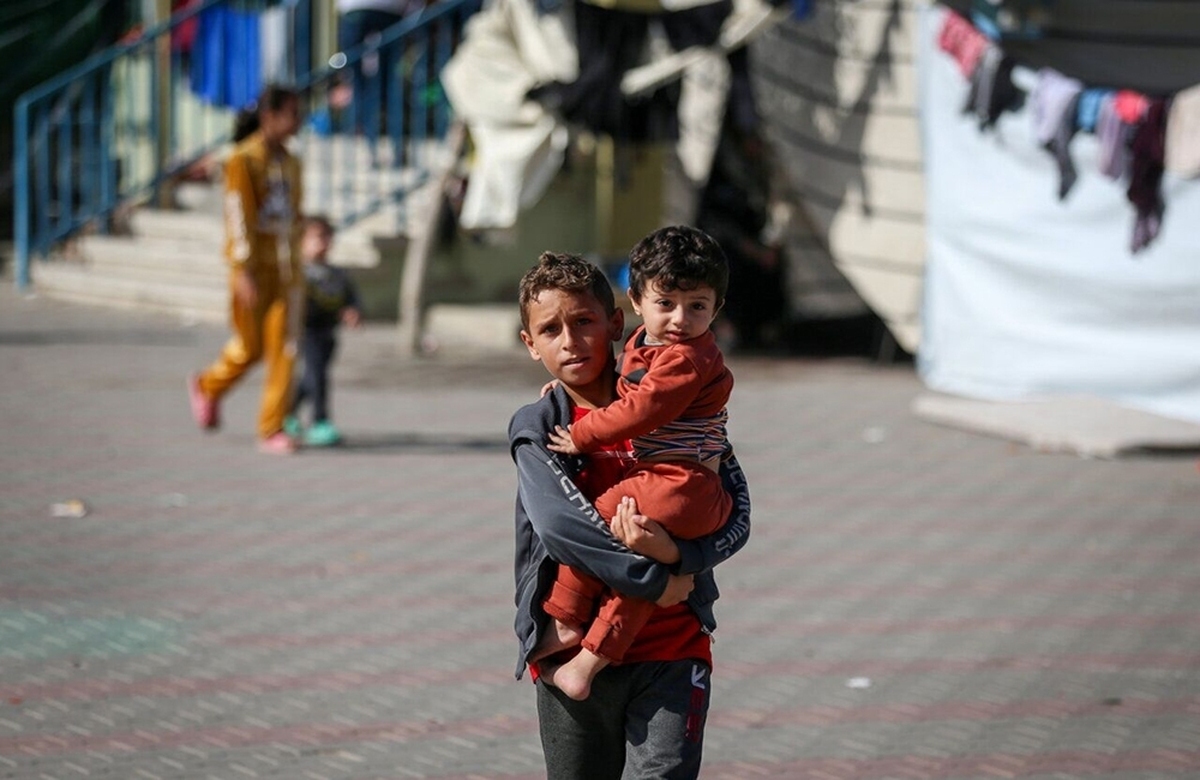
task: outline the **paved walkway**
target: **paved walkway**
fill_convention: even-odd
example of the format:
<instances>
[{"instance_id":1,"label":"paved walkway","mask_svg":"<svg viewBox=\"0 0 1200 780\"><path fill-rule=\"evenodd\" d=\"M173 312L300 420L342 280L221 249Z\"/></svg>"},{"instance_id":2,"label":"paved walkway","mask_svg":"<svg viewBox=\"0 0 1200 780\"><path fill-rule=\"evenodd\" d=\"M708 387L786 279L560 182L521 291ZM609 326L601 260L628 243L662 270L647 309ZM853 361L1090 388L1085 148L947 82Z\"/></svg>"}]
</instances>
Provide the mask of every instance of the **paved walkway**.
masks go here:
<instances>
[{"instance_id":1,"label":"paved walkway","mask_svg":"<svg viewBox=\"0 0 1200 780\"><path fill-rule=\"evenodd\" d=\"M17 298L4 286L0 304L0 778L455 778L524 780L542 776L531 688L512 679L511 518L513 475L503 436L510 411L537 394L542 371L522 354L403 362L392 356L387 328L347 334L334 403L348 446L281 459L257 454L251 433L260 374L228 400L224 432L202 436L187 416L183 377L216 354L222 330ZM730 429L754 491L754 531L748 548L722 567L715 697L708 732L705 778L1200 778L1200 483L1193 458L1135 457L1110 462L1052 455L920 421L908 409L921 387L910 368L879 368L855 360L731 361L738 377ZM84 501L85 517L53 516L52 504Z\"/></svg>"}]
</instances>

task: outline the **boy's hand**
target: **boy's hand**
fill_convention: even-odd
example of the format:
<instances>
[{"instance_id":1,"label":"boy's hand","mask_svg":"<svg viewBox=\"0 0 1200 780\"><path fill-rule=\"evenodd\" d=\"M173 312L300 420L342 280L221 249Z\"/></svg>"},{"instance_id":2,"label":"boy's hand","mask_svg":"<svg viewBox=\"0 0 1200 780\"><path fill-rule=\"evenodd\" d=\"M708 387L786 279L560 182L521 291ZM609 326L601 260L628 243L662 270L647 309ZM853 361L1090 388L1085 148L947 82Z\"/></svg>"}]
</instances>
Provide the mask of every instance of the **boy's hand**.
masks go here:
<instances>
[{"instance_id":1,"label":"boy's hand","mask_svg":"<svg viewBox=\"0 0 1200 780\"><path fill-rule=\"evenodd\" d=\"M690 575L669 575L667 586L662 594L655 603L661 607L673 606L686 600L694 586L694 576Z\"/></svg>"},{"instance_id":2,"label":"boy's hand","mask_svg":"<svg viewBox=\"0 0 1200 780\"><path fill-rule=\"evenodd\" d=\"M360 326L361 322L361 312L357 309L352 307L348 307L342 310L341 319L343 324L351 328L356 328Z\"/></svg>"},{"instance_id":3,"label":"boy's hand","mask_svg":"<svg viewBox=\"0 0 1200 780\"><path fill-rule=\"evenodd\" d=\"M580 455L581 451L576 447L571 437L568 429L561 426L556 426L554 430L549 434L549 440L547 447L550 451L568 455Z\"/></svg>"},{"instance_id":4,"label":"boy's hand","mask_svg":"<svg viewBox=\"0 0 1200 780\"><path fill-rule=\"evenodd\" d=\"M610 529L615 537L633 551L665 564L676 564L681 558L678 546L674 540L659 523L637 512L635 499L627 496L622 498L610 523Z\"/></svg>"}]
</instances>

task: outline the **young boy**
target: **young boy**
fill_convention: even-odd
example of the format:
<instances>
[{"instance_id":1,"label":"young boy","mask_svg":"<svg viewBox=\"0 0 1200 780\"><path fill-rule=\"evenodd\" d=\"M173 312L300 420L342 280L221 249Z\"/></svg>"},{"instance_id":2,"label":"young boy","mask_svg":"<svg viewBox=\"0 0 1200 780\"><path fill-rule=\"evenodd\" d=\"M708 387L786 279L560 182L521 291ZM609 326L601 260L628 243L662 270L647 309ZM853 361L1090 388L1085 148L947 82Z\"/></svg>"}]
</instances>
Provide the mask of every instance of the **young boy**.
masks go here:
<instances>
[{"instance_id":1,"label":"young boy","mask_svg":"<svg viewBox=\"0 0 1200 780\"><path fill-rule=\"evenodd\" d=\"M594 505L605 519L614 518L622 501L634 501L640 512L656 519L672 537L691 539L716 531L725 521L733 504L716 471L721 457L730 449L726 435L727 405L734 384L710 327L722 304L728 281L728 265L721 247L703 231L688 227L667 227L650 234L633 248L630 257L630 300L644 323L627 341L617 386L619 401L551 434L550 450L569 455L593 452L632 438L636 463L622 480L598 496ZM544 669L545 678L574 699L587 698L593 677L608 663L620 662L636 634L654 610L653 603L605 592L602 582L561 565L557 581L543 608L556 620L538 651L551 653L582 640L583 649L566 664ZM586 636L582 627L591 620Z\"/></svg>"},{"instance_id":2,"label":"young boy","mask_svg":"<svg viewBox=\"0 0 1200 780\"><path fill-rule=\"evenodd\" d=\"M693 540L672 540L656 523L620 510L609 528L589 500L620 480L632 460L630 443L622 442L610 456L568 457L547 450L546 440L555 427L568 425L617 399L615 363L611 345L624 334L623 312L616 308L610 283L596 267L576 256L545 253L520 283L521 337L533 359L542 362L558 384L538 401L517 411L509 426L510 449L518 471L516 518L516 631L519 641L518 680L528 663L536 681L540 731L549 779L645 777L698 777L710 690L712 611L717 592L711 568L742 548L749 535L749 496L744 477L731 452L723 458L720 470L726 490L734 497L732 514L719 533ZM556 575L559 562L570 564L596 577L615 590L660 604L626 653L623 664L606 667L593 679L590 697L578 702L538 677L538 664L529 662L539 639L552 621L541 607ZM656 551L671 566L635 553L633 549Z\"/></svg>"},{"instance_id":3,"label":"young boy","mask_svg":"<svg viewBox=\"0 0 1200 780\"><path fill-rule=\"evenodd\" d=\"M353 281L345 271L328 264L328 254L335 231L327 218L318 215L305 218L301 240L301 253L304 264L306 297L305 324L301 345L303 360L303 375L294 397L290 415L285 422L285 430L293 437L301 434L300 409L305 400L312 403L312 424L303 434L303 442L309 446L331 446L341 442L341 434L329 419L329 369L337 348L337 331L340 324L358 328L361 318L358 294Z\"/></svg>"}]
</instances>

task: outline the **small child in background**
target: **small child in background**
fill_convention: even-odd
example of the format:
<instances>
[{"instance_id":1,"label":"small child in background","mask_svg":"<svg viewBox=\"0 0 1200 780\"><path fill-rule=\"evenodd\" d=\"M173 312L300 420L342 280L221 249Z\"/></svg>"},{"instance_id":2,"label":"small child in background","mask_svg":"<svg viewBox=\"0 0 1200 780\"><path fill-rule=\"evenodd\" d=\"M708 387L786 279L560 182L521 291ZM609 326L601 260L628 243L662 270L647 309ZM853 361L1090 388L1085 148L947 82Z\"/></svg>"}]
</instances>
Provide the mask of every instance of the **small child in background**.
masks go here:
<instances>
[{"instance_id":1,"label":"small child in background","mask_svg":"<svg viewBox=\"0 0 1200 780\"><path fill-rule=\"evenodd\" d=\"M302 435L303 444L316 447L331 446L341 442L341 435L329 418L329 371L337 346L337 332L340 325L358 327L362 319L357 289L345 270L328 265L328 256L335 230L327 218L317 215L304 218L301 239L301 253L304 264L306 303L301 352L303 359L303 375L294 397L290 415L285 422L285 432L294 437L301 437L300 409L307 400L312 405L311 426Z\"/></svg>"}]
</instances>

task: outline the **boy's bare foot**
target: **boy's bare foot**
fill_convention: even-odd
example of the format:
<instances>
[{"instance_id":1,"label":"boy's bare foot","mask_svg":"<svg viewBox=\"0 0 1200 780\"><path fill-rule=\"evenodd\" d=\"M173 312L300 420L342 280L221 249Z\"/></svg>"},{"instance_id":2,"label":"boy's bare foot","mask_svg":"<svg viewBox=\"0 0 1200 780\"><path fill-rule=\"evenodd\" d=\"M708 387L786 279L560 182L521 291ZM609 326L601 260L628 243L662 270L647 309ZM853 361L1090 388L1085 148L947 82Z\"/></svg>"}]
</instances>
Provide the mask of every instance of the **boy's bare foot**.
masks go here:
<instances>
[{"instance_id":1,"label":"boy's bare foot","mask_svg":"<svg viewBox=\"0 0 1200 780\"><path fill-rule=\"evenodd\" d=\"M542 636L529 657L529 662L534 662L560 651L576 646L582 641L584 634L581 626L575 625L568 625L555 618L547 627Z\"/></svg>"}]
</instances>

